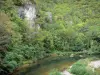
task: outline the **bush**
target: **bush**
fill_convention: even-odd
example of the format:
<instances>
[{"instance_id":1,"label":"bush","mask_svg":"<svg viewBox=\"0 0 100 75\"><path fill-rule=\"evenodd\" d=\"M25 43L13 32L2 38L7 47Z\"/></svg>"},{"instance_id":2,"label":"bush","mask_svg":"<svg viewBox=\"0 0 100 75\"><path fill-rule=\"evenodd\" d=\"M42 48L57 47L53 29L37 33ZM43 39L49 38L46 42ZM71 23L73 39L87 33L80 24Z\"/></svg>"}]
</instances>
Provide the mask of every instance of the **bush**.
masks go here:
<instances>
[{"instance_id":1,"label":"bush","mask_svg":"<svg viewBox=\"0 0 100 75\"><path fill-rule=\"evenodd\" d=\"M14 4L19 6L23 5L26 1L27 0L13 0Z\"/></svg>"},{"instance_id":2,"label":"bush","mask_svg":"<svg viewBox=\"0 0 100 75\"><path fill-rule=\"evenodd\" d=\"M93 69L87 66L88 62L88 60L81 60L77 62L72 66L71 70L70 68L71 73L72 73L76 75L95 75L93 71L91 70Z\"/></svg>"},{"instance_id":3,"label":"bush","mask_svg":"<svg viewBox=\"0 0 100 75\"><path fill-rule=\"evenodd\" d=\"M21 65L23 60L23 56L13 52L8 52L5 57L3 61L3 66L10 72L11 72L17 67Z\"/></svg>"},{"instance_id":4,"label":"bush","mask_svg":"<svg viewBox=\"0 0 100 75\"><path fill-rule=\"evenodd\" d=\"M57 69L53 69L50 73L49 75L61 75L61 74Z\"/></svg>"}]
</instances>

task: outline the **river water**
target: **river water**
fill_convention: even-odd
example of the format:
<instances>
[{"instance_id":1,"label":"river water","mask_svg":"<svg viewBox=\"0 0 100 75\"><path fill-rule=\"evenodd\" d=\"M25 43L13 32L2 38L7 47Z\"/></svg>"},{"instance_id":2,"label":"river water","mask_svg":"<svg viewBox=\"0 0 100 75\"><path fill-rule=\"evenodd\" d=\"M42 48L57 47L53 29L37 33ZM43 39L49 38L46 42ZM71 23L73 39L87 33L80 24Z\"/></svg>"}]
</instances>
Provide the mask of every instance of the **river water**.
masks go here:
<instances>
[{"instance_id":1,"label":"river water","mask_svg":"<svg viewBox=\"0 0 100 75\"><path fill-rule=\"evenodd\" d=\"M39 62L39 64L35 65L32 66L24 70L24 72L19 72L21 73L17 75L49 75L49 72L54 69L58 69L59 71L63 71L63 70L68 68L75 62L79 59L81 58L75 58L61 57L50 57L46 59Z\"/></svg>"},{"instance_id":2,"label":"river water","mask_svg":"<svg viewBox=\"0 0 100 75\"><path fill-rule=\"evenodd\" d=\"M26 69L22 72L21 71L19 75L49 75L50 71L54 69L59 69L57 70L62 71L69 68L72 64L76 62L80 59L81 59L83 58L75 57L77 58L73 57L75 58L63 57L54 57L56 58L52 57L50 57L46 59L39 62L39 64L35 65L32 66ZM98 75L100 75L100 69L97 69Z\"/></svg>"}]
</instances>

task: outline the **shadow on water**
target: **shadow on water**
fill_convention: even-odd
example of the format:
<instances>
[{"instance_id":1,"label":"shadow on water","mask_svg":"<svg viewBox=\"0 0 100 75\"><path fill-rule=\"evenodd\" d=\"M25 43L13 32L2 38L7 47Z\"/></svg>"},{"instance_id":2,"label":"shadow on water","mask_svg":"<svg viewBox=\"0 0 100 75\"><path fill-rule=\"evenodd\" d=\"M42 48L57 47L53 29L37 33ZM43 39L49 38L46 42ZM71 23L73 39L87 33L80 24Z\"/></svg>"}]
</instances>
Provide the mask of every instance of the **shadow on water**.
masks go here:
<instances>
[{"instance_id":1,"label":"shadow on water","mask_svg":"<svg viewBox=\"0 0 100 75\"><path fill-rule=\"evenodd\" d=\"M26 69L22 72L21 71L19 75L48 75L51 70L55 68L60 69L58 70L63 70L64 68L68 68L75 62L81 58L79 57L70 58L72 57L69 58L69 57L62 56L64 57L50 57L46 59L42 60L36 65L34 65Z\"/></svg>"},{"instance_id":2,"label":"shadow on water","mask_svg":"<svg viewBox=\"0 0 100 75\"><path fill-rule=\"evenodd\" d=\"M63 57L59 56L61 57L57 56L59 57L49 57L38 62L37 65L35 65L33 64L32 66L21 71L20 71L18 75L49 75L49 73L52 69L56 68L61 71L65 68L67 69L68 68L74 63L80 59L83 59L87 57L87 56L82 58L80 57L75 56L77 57L69 57L61 56ZM96 70L99 72L100 70ZM91 57L91 56L90 55L90 57Z\"/></svg>"}]
</instances>

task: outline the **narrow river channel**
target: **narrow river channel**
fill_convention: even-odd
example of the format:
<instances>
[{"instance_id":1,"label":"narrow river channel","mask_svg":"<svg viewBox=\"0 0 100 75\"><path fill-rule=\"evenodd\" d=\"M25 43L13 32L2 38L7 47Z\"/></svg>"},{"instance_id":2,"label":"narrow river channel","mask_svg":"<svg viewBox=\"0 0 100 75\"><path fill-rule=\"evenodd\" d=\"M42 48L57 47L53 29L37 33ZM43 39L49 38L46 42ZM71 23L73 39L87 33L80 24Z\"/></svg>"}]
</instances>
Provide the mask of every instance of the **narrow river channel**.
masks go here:
<instances>
[{"instance_id":1,"label":"narrow river channel","mask_svg":"<svg viewBox=\"0 0 100 75\"><path fill-rule=\"evenodd\" d=\"M45 60L43 60L40 62L38 63L40 64L34 65L26 69L22 72L21 72L17 75L49 75L49 72L54 69L58 69L59 71L63 71L64 69L68 69L71 65L80 59L81 59L83 58L75 57L77 58L73 57L75 58L63 57L56 57L54 58L50 57ZM99 73L100 70L98 70L97 71L99 74L100 72Z\"/></svg>"}]
</instances>

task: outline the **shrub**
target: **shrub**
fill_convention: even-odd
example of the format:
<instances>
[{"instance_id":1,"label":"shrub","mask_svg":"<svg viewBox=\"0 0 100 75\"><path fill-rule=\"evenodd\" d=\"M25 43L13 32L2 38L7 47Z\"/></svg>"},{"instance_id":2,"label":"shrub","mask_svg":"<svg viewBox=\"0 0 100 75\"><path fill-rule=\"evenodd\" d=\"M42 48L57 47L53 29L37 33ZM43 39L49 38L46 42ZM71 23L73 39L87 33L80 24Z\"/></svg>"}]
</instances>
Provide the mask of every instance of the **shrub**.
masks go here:
<instances>
[{"instance_id":1,"label":"shrub","mask_svg":"<svg viewBox=\"0 0 100 75\"><path fill-rule=\"evenodd\" d=\"M17 67L22 64L23 58L23 56L21 55L16 54L18 53L8 52L5 57L3 61L3 66L10 72L11 72Z\"/></svg>"},{"instance_id":2,"label":"shrub","mask_svg":"<svg viewBox=\"0 0 100 75\"><path fill-rule=\"evenodd\" d=\"M91 70L93 69L87 66L88 62L88 60L81 60L77 62L72 66L71 70L70 68L71 73L72 73L76 75L95 75L93 71Z\"/></svg>"},{"instance_id":3,"label":"shrub","mask_svg":"<svg viewBox=\"0 0 100 75\"><path fill-rule=\"evenodd\" d=\"M61 74L57 69L53 69L50 73L49 75L61 75Z\"/></svg>"}]
</instances>

